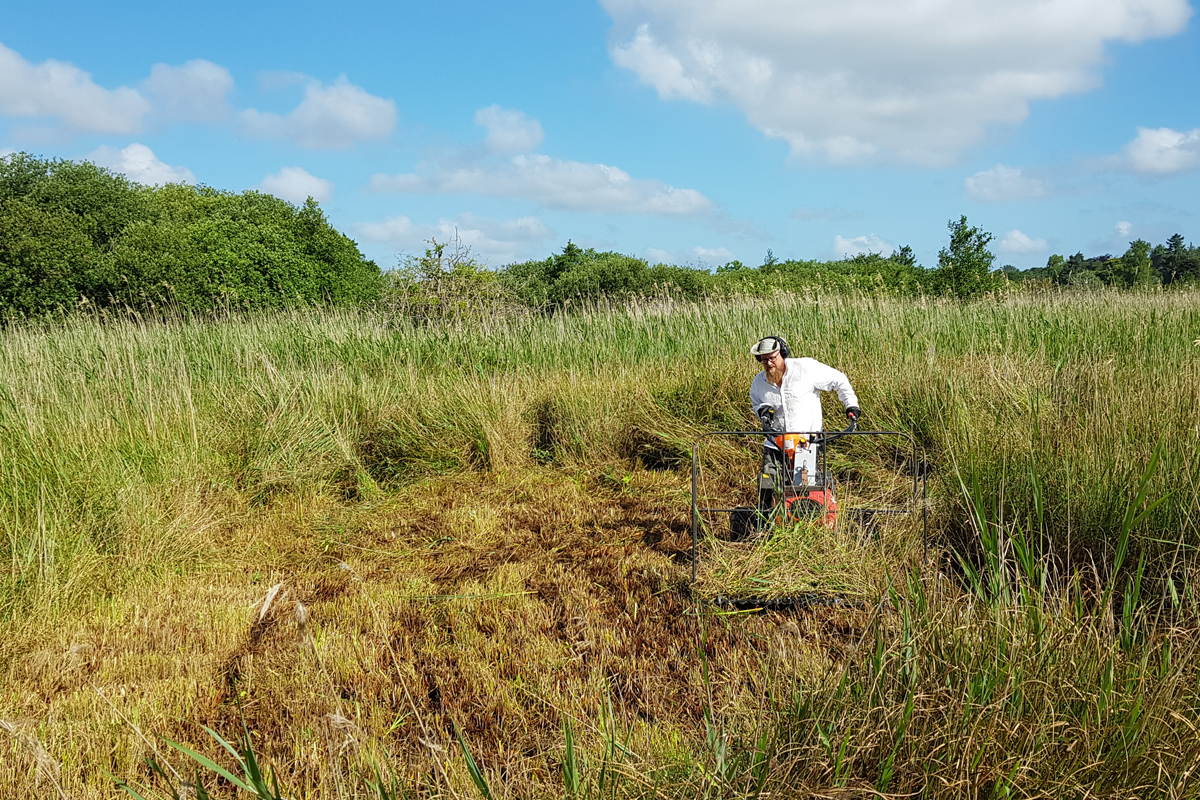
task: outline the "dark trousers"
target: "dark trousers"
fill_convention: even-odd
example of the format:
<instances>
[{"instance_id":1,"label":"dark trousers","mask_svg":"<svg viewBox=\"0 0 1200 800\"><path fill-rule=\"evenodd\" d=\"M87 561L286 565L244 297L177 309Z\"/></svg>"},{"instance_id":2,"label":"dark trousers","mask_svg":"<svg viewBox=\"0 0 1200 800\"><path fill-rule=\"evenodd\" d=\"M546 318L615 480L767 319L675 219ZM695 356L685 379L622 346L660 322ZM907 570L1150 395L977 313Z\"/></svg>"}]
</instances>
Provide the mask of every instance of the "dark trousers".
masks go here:
<instances>
[{"instance_id":1,"label":"dark trousers","mask_svg":"<svg viewBox=\"0 0 1200 800\"><path fill-rule=\"evenodd\" d=\"M773 503L775 491L791 481L785 454L777 448L768 447L764 445L762 464L759 474L759 493L757 509L760 521L769 518Z\"/></svg>"}]
</instances>

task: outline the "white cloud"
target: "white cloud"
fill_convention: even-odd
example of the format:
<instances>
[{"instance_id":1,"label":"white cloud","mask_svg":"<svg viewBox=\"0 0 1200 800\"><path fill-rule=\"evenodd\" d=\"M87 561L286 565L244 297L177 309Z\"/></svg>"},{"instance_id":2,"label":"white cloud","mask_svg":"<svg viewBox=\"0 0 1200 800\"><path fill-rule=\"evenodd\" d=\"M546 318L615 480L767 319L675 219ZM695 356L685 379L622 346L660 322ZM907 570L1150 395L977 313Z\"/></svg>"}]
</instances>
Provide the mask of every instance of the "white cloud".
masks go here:
<instances>
[{"instance_id":1,"label":"white cloud","mask_svg":"<svg viewBox=\"0 0 1200 800\"><path fill-rule=\"evenodd\" d=\"M475 123L487 129L486 144L491 152L502 154L515 154L532 152L543 141L544 133L540 122L529 118L520 111L505 109L496 104L476 111Z\"/></svg>"},{"instance_id":2,"label":"white cloud","mask_svg":"<svg viewBox=\"0 0 1200 800\"><path fill-rule=\"evenodd\" d=\"M478 216L469 212L452 219L444 218L433 224L417 223L403 215L385 219L380 222L355 224L353 228L357 235L367 241L383 243L402 250L421 250L431 238L441 242L450 242L457 238L462 245L469 247L473 256L489 263L501 264L544 255L545 242L554 238L556 234L538 218L532 216L509 220L499 220Z\"/></svg>"},{"instance_id":3,"label":"white cloud","mask_svg":"<svg viewBox=\"0 0 1200 800\"><path fill-rule=\"evenodd\" d=\"M707 214L715 226L751 230L744 221L734 220L714 209L712 201L696 190L678 188L656 179L635 178L616 166L567 160L531 152L543 139L542 125L521 112L491 106L478 111L474 120L487 130L487 154L477 147L469 147L437 160L421 163L414 173L372 175L369 185L371 191L431 194L474 194L497 197L530 199L549 209L570 211L687 216Z\"/></svg>"},{"instance_id":4,"label":"white cloud","mask_svg":"<svg viewBox=\"0 0 1200 800\"><path fill-rule=\"evenodd\" d=\"M1133 42L1180 33L1192 12L1185 0L908 0L618 0L600 0L614 21L609 50L615 64L630 70L664 97L703 103L731 103L765 134L789 142L793 152L845 163L880 160L943 165L983 138L989 125L1024 121L1031 100L1085 91L1099 85L1106 42Z\"/></svg>"},{"instance_id":5,"label":"white cloud","mask_svg":"<svg viewBox=\"0 0 1200 800\"><path fill-rule=\"evenodd\" d=\"M648 247L643 250L642 257L651 265L663 264L672 265L683 265L688 264L703 268L710 268L725 264L736 259L736 254L724 247L695 246L682 250L673 251L655 247Z\"/></svg>"},{"instance_id":6,"label":"white cloud","mask_svg":"<svg viewBox=\"0 0 1200 800\"><path fill-rule=\"evenodd\" d=\"M862 254L875 253L885 256L891 255L895 251L895 247L874 234L857 236L850 238L843 237L839 235L835 237L833 249L836 257L851 257Z\"/></svg>"},{"instance_id":7,"label":"white cloud","mask_svg":"<svg viewBox=\"0 0 1200 800\"><path fill-rule=\"evenodd\" d=\"M627 45L611 47L612 58L618 65L634 71L645 81L655 87L663 98L678 97L704 103L711 102L712 91L702 78L688 75L688 68L681 59L659 44L650 33L649 25L642 23L631 41ZM698 60L704 61L702 54L696 53Z\"/></svg>"},{"instance_id":8,"label":"white cloud","mask_svg":"<svg viewBox=\"0 0 1200 800\"><path fill-rule=\"evenodd\" d=\"M177 67L161 63L153 65L150 76L143 84L146 94L152 98L157 116L169 121L203 122L227 119L231 110L226 96L233 89L234 81L228 69L203 59L195 59Z\"/></svg>"},{"instance_id":9,"label":"white cloud","mask_svg":"<svg viewBox=\"0 0 1200 800\"><path fill-rule=\"evenodd\" d=\"M389 135L395 127L397 116L394 101L371 95L361 88L351 84L343 77L328 87L314 81L307 84L304 101L286 116L250 109L240 112L237 117L243 129L248 135L266 138L291 139L302 147L316 149L344 149L362 141L381 139Z\"/></svg>"},{"instance_id":10,"label":"white cloud","mask_svg":"<svg viewBox=\"0 0 1200 800\"><path fill-rule=\"evenodd\" d=\"M1170 128L1150 128L1138 127L1138 136L1124 147L1123 152L1127 166L1137 172L1150 175L1169 175L1200 168L1200 127L1184 133Z\"/></svg>"},{"instance_id":11,"label":"white cloud","mask_svg":"<svg viewBox=\"0 0 1200 800\"><path fill-rule=\"evenodd\" d=\"M965 179L964 185L969 195L975 199L985 201L1007 201L1031 199L1046 196L1049 192L1045 181L1027 176L1021 168L1013 168L999 164L991 169L977 173Z\"/></svg>"},{"instance_id":12,"label":"white cloud","mask_svg":"<svg viewBox=\"0 0 1200 800\"><path fill-rule=\"evenodd\" d=\"M1007 232L997 246L1001 252L1015 254L1024 254L1047 251L1048 247L1046 240L1032 238L1019 230L1015 229Z\"/></svg>"},{"instance_id":13,"label":"white cloud","mask_svg":"<svg viewBox=\"0 0 1200 800\"><path fill-rule=\"evenodd\" d=\"M48 118L60 124L70 133L132 134L141 131L143 117L150 111L150 103L136 90L125 86L110 90L96 84L90 74L68 63L51 59L36 65L31 64L14 51L0 44L0 114L11 117Z\"/></svg>"},{"instance_id":14,"label":"white cloud","mask_svg":"<svg viewBox=\"0 0 1200 800\"><path fill-rule=\"evenodd\" d=\"M643 252L644 259L651 265L664 264L672 265L677 263L677 258L672 252L660 248L652 247L647 247Z\"/></svg>"},{"instance_id":15,"label":"white cloud","mask_svg":"<svg viewBox=\"0 0 1200 800\"><path fill-rule=\"evenodd\" d=\"M564 160L538 154L522 154L506 159L484 159L461 164L436 163L428 166L425 173L371 176L371 190L417 193L468 193L500 197L519 197L531 199L548 208L559 210L683 216L709 211L712 207L711 201L697 190L676 188L656 179L637 179L615 166Z\"/></svg>"},{"instance_id":16,"label":"white cloud","mask_svg":"<svg viewBox=\"0 0 1200 800\"><path fill-rule=\"evenodd\" d=\"M693 248L693 252L697 261L702 263L717 264L724 264L735 259L735 253L724 247L711 248L709 247L698 246Z\"/></svg>"},{"instance_id":17,"label":"white cloud","mask_svg":"<svg viewBox=\"0 0 1200 800\"><path fill-rule=\"evenodd\" d=\"M1115 231L1119 237L1126 237L1131 233L1132 227L1131 223L1127 221L1118 221L1114 227Z\"/></svg>"},{"instance_id":18,"label":"white cloud","mask_svg":"<svg viewBox=\"0 0 1200 800\"><path fill-rule=\"evenodd\" d=\"M326 203L333 198L334 185L331 181L316 177L299 167L284 167L277 173L266 176L256 188L261 191L274 195L297 205L303 205L310 196L319 203Z\"/></svg>"},{"instance_id":19,"label":"white cloud","mask_svg":"<svg viewBox=\"0 0 1200 800\"><path fill-rule=\"evenodd\" d=\"M143 185L163 185L169 183L195 183L195 176L188 168L169 165L161 161L149 147L140 143L133 143L121 150L108 146L102 146L88 154L85 159L115 172L123 174L130 180Z\"/></svg>"}]
</instances>

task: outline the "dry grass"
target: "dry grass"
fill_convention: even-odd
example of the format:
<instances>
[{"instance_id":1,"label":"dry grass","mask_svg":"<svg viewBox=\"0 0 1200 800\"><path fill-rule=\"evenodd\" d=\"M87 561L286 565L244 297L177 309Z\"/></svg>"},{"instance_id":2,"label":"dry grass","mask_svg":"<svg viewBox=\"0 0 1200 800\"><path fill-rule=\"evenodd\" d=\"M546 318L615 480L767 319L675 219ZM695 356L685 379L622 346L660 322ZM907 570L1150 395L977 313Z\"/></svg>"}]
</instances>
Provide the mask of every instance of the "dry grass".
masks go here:
<instances>
[{"instance_id":1,"label":"dry grass","mask_svg":"<svg viewBox=\"0 0 1200 800\"><path fill-rule=\"evenodd\" d=\"M5 640L8 694L0 718L36 721L42 746L60 756L64 789L73 797L109 797L111 784L100 770L149 779L140 759L152 754L186 772L156 736L206 747L202 724L236 737L243 715L259 753L284 773L296 791L317 796L364 796L361 778L377 760L407 785L469 791L452 733L457 724L489 776L511 796L552 793L560 771L564 721L571 721L583 749L601 753L605 736L617 736L630 755L630 775L674 765L669 755L696 748L707 708L731 719L753 711L765 688L763 666L789 647L813 669L827 670L857 635L855 612L816 610L791 621L756 616L725 619L688 599L687 520L678 502L678 474L638 470L617 488L576 473L552 471L486 480L450 478L395 498L311 516L314 508L285 507L226 536L227 566L140 585L53 632L31 620ZM10 790L33 785L42 767L28 756L8 760L0 779ZM258 568L264 552L275 553L274 568Z\"/></svg>"}]
</instances>

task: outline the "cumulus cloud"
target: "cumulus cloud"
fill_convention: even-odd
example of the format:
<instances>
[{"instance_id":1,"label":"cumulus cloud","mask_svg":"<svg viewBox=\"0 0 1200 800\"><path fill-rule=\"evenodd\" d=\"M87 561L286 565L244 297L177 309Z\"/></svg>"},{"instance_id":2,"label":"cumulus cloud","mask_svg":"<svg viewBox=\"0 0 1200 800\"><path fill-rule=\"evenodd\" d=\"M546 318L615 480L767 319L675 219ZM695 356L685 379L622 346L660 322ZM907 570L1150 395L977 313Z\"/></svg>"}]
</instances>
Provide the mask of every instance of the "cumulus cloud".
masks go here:
<instances>
[{"instance_id":1,"label":"cumulus cloud","mask_svg":"<svg viewBox=\"0 0 1200 800\"><path fill-rule=\"evenodd\" d=\"M851 257L864 254L875 253L885 256L891 255L895 251L895 247L874 234L846 238L839 235L835 236L833 248L836 257Z\"/></svg>"},{"instance_id":2,"label":"cumulus cloud","mask_svg":"<svg viewBox=\"0 0 1200 800\"><path fill-rule=\"evenodd\" d=\"M227 119L231 110L226 96L233 89L234 81L228 69L206 60L196 59L179 66L174 66L161 63L153 65L150 76L143 84L144 91L153 101L155 113L165 121L198 122L217 121Z\"/></svg>"},{"instance_id":3,"label":"cumulus cloud","mask_svg":"<svg viewBox=\"0 0 1200 800\"><path fill-rule=\"evenodd\" d=\"M487 129L486 142L487 148L492 152L502 154L515 154L532 152L542 142L544 135L543 129L539 121L531 119L520 111L505 109L496 104L476 111L475 123Z\"/></svg>"},{"instance_id":4,"label":"cumulus cloud","mask_svg":"<svg viewBox=\"0 0 1200 800\"><path fill-rule=\"evenodd\" d=\"M435 194L467 193L499 197L519 197L533 200L547 208L559 210L680 216L694 215L711 211L713 203L697 190L673 187L659 180L635 178L616 166L567 160L529 152L503 156L497 153L530 149L541 141L541 125L520 113L493 106L480 110L475 119L488 130L488 145L493 154L484 157L465 151L444 159L420 165L417 172L396 175L376 174L369 180L372 191Z\"/></svg>"},{"instance_id":5,"label":"cumulus cloud","mask_svg":"<svg viewBox=\"0 0 1200 800\"><path fill-rule=\"evenodd\" d=\"M195 183L195 177L189 168L169 165L161 161L149 147L140 143L134 143L122 149L106 146L98 148L86 156L86 160L124 175L130 180L143 185L163 185L169 183Z\"/></svg>"},{"instance_id":6,"label":"cumulus cloud","mask_svg":"<svg viewBox=\"0 0 1200 800\"><path fill-rule=\"evenodd\" d=\"M1175 174L1200 168L1200 127L1184 133L1170 128L1150 128L1138 127L1138 136L1124 147L1123 154L1127 167L1138 173L1160 176Z\"/></svg>"},{"instance_id":7,"label":"cumulus cloud","mask_svg":"<svg viewBox=\"0 0 1200 800\"><path fill-rule=\"evenodd\" d=\"M649 24L641 24L632 40L626 44L612 47L611 54L617 64L635 72L645 81L656 88L662 98L681 98L706 103L711 102L713 91L701 75L689 74L690 70L681 57L674 54L670 48L664 47L651 35ZM704 54L694 51L703 49L701 43L689 43L688 50L700 61L704 61Z\"/></svg>"},{"instance_id":8,"label":"cumulus cloud","mask_svg":"<svg viewBox=\"0 0 1200 800\"><path fill-rule=\"evenodd\" d=\"M678 188L656 179L635 178L616 166L567 160L531 152L541 143L544 134L541 124L520 112L493 105L477 111L474 121L486 130L486 153L476 147L465 147L441 158L419 164L416 172L391 175L377 173L371 177L369 187L372 191L430 194L477 194L486 196L530 199L551 210L684 216L707 214L720 224L745 227L740 221L727 219L714 211L713 202L696 190Z\"/></svg>"},{"instance_id":9,"label":"cumulus cloud","mask_svg":"<svg viewBox=\"0 0 1200 800\"><path fill-rule=\"evenodd\" d=\"M297 205L302 205L310 196L319 203L326 203L333 198L334 182L314 176L301 167L284 167L277 173L268 175L254 188L281 198Z\"/></svg>"},{"instance_id":10,"label":"cumulus cloud","mask_svg":"<svg viewBox=\"0 0 1200 800\"><path fill-rule=\"evenodd\" d=\"M356 223L352 228L362 240L386 244L401 250L422 250L430 239L446 242L456 239L470 249L473 256L489 263L501 264L535 256L544 252L544 243L554 238L556 234L537 217L531 216L508 220L498 220L473 214L468 212L453 218L443 218L432 224L415 222L406 216L389 217L379 222Z\"/></svg>"},{"instance_id":11,"label":"cumulus cloud","mask_svg":"<svg viewBox=\"0 0 1200 800\"><path fill-rule=\"evenodd\" d=\"M701 263L718 264L724 264L735 259L735 253L724 247L718 247L714 248L710 247L697 246L692 249L697 261Z\"/></svg>"},{"instance_id":12,"label":"cumulus cloud","mask_svg":"<svg viewBox=\"0 0 1200 800\"><path fill-rule=\"evenodd\" d=\"M689 264L708 268L725 264L736 259L736 255L726 247L718 247L695 246L690 248L673 251L655 247L648 247L643 250L643 258L652 265L661 264L674 265Z\"/></svg>"},{"instance_id":13,"label":"cumulus cloud","mask_svg":"<svg viewBox=\"0 0 1200 800\"><path fill-rule=\"evenodd\" d=\"M1137 42L1181 32L1192 12L1186 0L1012 0L1005 2L937 0L744 0L600 0L614 21L610 39L610 57L666 98L735 105L765 134L788 142L794 154L845 163L879 160L943 165L980 140L990 125L1024 121L1030 101L1084 91L1099 85L1105 44L1111 41Z\"/></svg>"},{"instance_id":14,"label":"cumulus cloud","mask_svg":"<svg viewBox=\"0 0 1200 800\"><path fill-rule=\"evenodd\" d=\"M1005 201L1024 200L1046 196L1050 192L1045 181L1026 175L1023 169L999 164L992 168L978 173L965 179L964 186L969 195L976 200L989 201Z\"/></svg>"},{"instance_id":15,"label":"cumulus cloud","mask_svg":"<svg viewBox=\"0 0 1200 800\"><path fill-rule=\"evenodd\" d=\"M51 59L36 65L30 63L14 51L0 44L0 114L15 117L50 119L61 125L70 133L130 134L141 131L143 119L150 110L150 104L136 89L124 87L109 90L95 83L90 74L68 63Z\"/></svg>"},{"instance_id":16,"label":"cumulus cloud","mask_svg":"<svg viewBox=\"0 0 1200 800\"><path fill-rule=\"evenodd\" d=\"M998 244L998 248L1001 252L1013 254L1024 254L1047 251L1048 247L1046 240L1032 238L1019 230L1015 229L1007 232Z\"/></svg>"},{"instance_id":17,"label":"cumulus cloud","mask_svg":"<svg viewBox=\"0 0 1200 800\"><path fill-rule=\"evenodd\" d=\"M1126 221L1118 221L1114 227L1114 229L1118 236L1123 238L1128 236L1132 230L1132 226L1130 222Z\"/></svg>"},{"instance_id":18,"label":"cumulus cloud","mask_svg":"<svg viewBox=\"0 0 1200 800\"><path fill-rule=\"evenodd\" d=\"M531 199L548 208L561 210L682 216L704 212L711 208L712 202L698 191L673 187L655 179L637 179L615 166L564 160L538 154L522 154L506 160L471 163L463 165L433 164L426 174L373 175L370 182L371 190L416 193L468 193L501 197L521 197Z\"/></svg>"},{"instance_id":19,"label":"cumulus cloud","mask_svg":"<svg viewBox=\"0 0 1200 800\"><path fill-rule=\"evenodd\" d=\"M376 175L371 178L371 188L377 191L396 191L418 193L471 193L492 196L529 198L548 208L559 210L671 215L689 215L708 210L712 204L703 194L691 189L679 189L654 179L637 179L615 166L564 160L536 154L514 156L505 161L453 166L437 164L429 174Z\"/></svg>"},{"instance_id":20,"label":"cumulus cloud","mask_svg":"<svg viewBox=\"0 0 1200 800\"><path fill-rule=\"evenodd\" d=\"M328 87L314 80L307 85L304 99L290 114L282 115L250 109L240 112L237 117L243 131L250 136L293 140L302 147L314 149L344 149L362 141L386 138L394 129L397 119L394 101L371 95L363 89L350 83L343 77Z\"/></svg>"},{"instance_id":21,"label":"cumulus cloud","mask_svg":"<svg viewBox=\"0 0 1200 800\"><path fill-rule=\"evenodd\" d=\"M675 255L670 251L654 247L647 247L643 252L643 256L646 261L652 265L663 264L673 265L678 261Z\"/></svg>"}]
</instances>

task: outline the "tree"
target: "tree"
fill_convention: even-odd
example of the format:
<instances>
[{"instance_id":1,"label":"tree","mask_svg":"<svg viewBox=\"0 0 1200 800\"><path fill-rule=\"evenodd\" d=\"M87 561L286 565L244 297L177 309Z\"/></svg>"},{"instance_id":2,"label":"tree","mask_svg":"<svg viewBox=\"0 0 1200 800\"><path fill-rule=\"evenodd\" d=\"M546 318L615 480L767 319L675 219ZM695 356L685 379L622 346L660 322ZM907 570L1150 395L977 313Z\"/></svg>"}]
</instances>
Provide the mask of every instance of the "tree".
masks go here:
<instances>
[{"instance_id":1,"label":"tree","mask_svg":"<svg viewBox=\"0 0 1200 800\"><path fill-rule=\"evenodd\" d=\"M1064 273L1067 263L1063 256L1056 254L1052 254L1048 259L1046 267L1046 275L1056 284L1062 283L1064 278Z\"/></svg>"},{"instance_id":2,"label":"tree","mask_svg":"<svg viewBox=\"0 0 1200 800\"><path fill-rule=\"evenodd\" d=\"M1000 268L999 273L1006 279L1012 282L1021 282L1027 277L1024 272L1014 265L1006 264Z\"/></svg>"},{"instance_id":3,"label":"tree","mask_svg":"<svg viewBox=\"0 0 1200 800\"><path fill-rule=\"evenodd\" d=\"M457 235L450 242L440 242L430 239L422 257L412 255L405 257L397 268L385 276L388 287L383 299L393 309L421 322L437 319L478 319L498 313L507 313L518 306L518 302L495 271L476 260Z\"/></svg>"},{"instance_id":4,"label":"tree","mask_svg":"<svg viewBox=\"0 0 1200 800\"><path fill-rule=\"evenodd\" d=\"M74 307L93 286L98 253L92 241L78 228L72 214L44 210L26 199L0 199L0 315L22 317L37 316Z\"/></svg>"},{"instance_id":5,"label":"tree","mask_svg":"<svg viewBox=\"0 0 1200 800\"><path fill-rule=\"evenodd\" d=\"M1200 277L1200 262L1194 248L1189 248L1180 234L1176 233L1167 240L1166 244L1156 246L1151 255L1155 269L1163 283L1169 284L1195 277Z\"/></svg>"},{"instance_id":6,"label":"tree","mask_svg":"<svg viewBox=\"0 0 1200 800\"><path fill-rule=\"evenodd\" d=\"M1186 281L1200 281L1200 247L1189 246L1180 248L1179 264L1174 279L1181 282Z\"/></svg>"},{"instance_id":7,"label":"tree","mask_svg":"<svg viewBox=\"0 0 1200 800\"><path fill-rule=\"evenodd\" d=\"M973 297L999 287L1000 279L991 272L995 256L986 248L994 236L990 233L969 225L965 214L957 221L949 220L950 241L949 246L939 251L939 265L935 272L936 283L945 292L963 298Z\"/></svg>"},{"instance_id":8,"label":"tree","mask_svg":"<svg viewBox=\"0 0 1200 800\"><path fill-rule=\"evenodd\" d=\"M915 254L909 245L904 245L892 253L889 259L900 265L908 267L916 267L917 265Z\"/></svg>"},{"instance_id":9,"label":"tree","mask_svg":"<svg viewBox=\"0 0 1200 800\"><path fill-rule=\"evenodd\" d=\"M119 236L127 225L144 215L147 192L121 176L88 162L48 161L36 158L24 153L17 153L0 160L0 199L22 198L48 213L69 215L74 221L74 227L101 247Z\"/></svg>"},{"instance_id":10,"label":"tree","mask_svg":"<svg viewBox=\"0 0 1200 800\"><path fill-rule=\"evenodd\" d=\"M1127 287L1152 285L1158 282L1150 257L1151 247L1148 242L1139 239L1130 243L1129 248L1115 266L1115 281Z\"/></svg>"},{"instance_id":11,"label":"tree","mask_svg":"<svg viewBox=\"0 0 1200 800\"><path fill-rule=\"evenodd\" d=\"M315 202L310 201L301 209L274 196L252 191L239 194L177 184L158 188L140 186L87 162L50 161L19 153L0 157L0 314L34 316L84 304L94 307L118 306L145 310L168 305L180 310L204 312L215 307L264 308L309 303L352 303L370 301L379 293L379 269L359 253L356 244L332 228Z\"/></svg>"},{"instance_id":12,"label":"tree","mask_svg":"<svg viewBox=\"0 0 1200 800\"><path fill-rule=\"evenodd\" d=\"M662 278L668 274L660 270L652 276L644 260L612 252L598 252L591 248L584 250L569 241L562 252L542 261L531 261L510 265L504 273L505 283L521 301L534 308L560 308L570 301L633 295L647 290L653 277Z\"/></svg>"}]
</instances>

